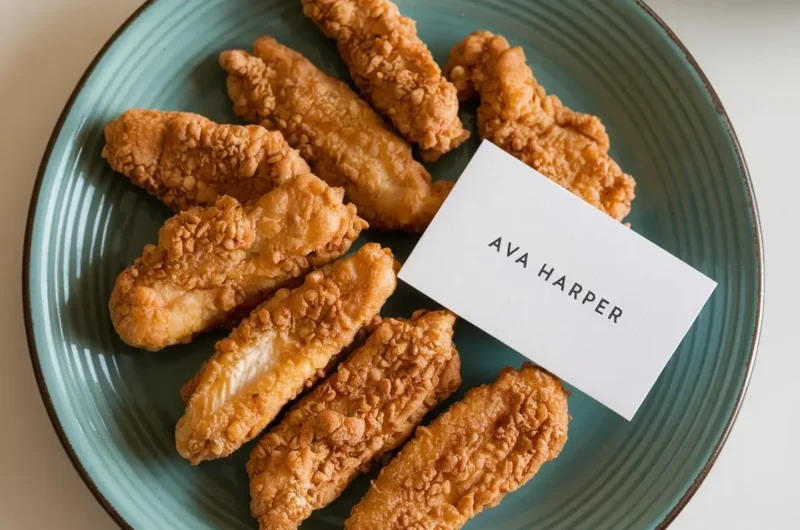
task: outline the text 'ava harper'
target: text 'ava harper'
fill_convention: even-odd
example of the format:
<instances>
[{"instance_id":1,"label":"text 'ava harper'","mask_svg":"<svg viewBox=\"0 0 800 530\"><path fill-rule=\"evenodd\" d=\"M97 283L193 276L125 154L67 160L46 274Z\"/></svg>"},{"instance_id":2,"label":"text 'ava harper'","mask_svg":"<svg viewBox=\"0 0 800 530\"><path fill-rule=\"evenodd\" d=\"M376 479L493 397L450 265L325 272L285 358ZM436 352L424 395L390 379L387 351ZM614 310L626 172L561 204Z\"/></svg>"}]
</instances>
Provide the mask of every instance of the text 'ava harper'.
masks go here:
<instances>
[{"instance_id":1,"label":"text 'ava harper'","mask_svg":"<svg viewBox=\"0 0 800 530\"><path fill-rule=\"evenodd\" d=\"M606 310L610 307L610 301L602 297L598 298L597 294L575 281L569 282L566 275L557 275L554 268L545 263L538 268L538 277L552 286L558 289L582 305L593 308L595 313L606 316L608 320L616 324L623 313L622 309L615 305L608 311ZM527 269L529 253L521 251L520 247L514 245L509 241L504 244L501 236L489 243L488 247L492 248L500 255L511 260L523 268Z\"/></svg>"}]
</instances>

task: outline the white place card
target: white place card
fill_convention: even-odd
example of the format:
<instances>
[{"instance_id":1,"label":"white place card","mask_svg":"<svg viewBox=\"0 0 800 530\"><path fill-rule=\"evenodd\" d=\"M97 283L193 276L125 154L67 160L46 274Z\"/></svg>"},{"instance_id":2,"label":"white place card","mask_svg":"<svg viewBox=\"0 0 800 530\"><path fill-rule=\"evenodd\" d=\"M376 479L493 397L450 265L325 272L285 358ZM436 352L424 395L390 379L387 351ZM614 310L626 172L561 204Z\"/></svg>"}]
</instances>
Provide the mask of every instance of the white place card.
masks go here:
<instances>
[{"instance_id":1,"label":"white place card","mask_svg":"<svg viewBox=\"0 0 800 530\"><path fill-rule=\"evenodd\" d=\"M401 279L491 335L630 420L717 285L714 281L588 204L488 141L484 141L399 273Z\"/></svg>"}]
</instances>

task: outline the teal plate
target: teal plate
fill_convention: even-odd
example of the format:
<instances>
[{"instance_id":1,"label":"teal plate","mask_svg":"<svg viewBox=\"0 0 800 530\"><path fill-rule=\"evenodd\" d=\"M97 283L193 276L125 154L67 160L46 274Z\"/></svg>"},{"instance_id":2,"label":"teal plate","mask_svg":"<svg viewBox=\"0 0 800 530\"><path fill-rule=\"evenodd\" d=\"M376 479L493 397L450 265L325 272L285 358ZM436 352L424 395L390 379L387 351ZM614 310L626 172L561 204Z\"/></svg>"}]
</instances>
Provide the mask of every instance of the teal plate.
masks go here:
<instances>
[{"instance_id":1,"label":"teal plate","mask_svg":"<svg viewBox=\"0 0 800 530\"><path fill-rule=\"evenodd\" d=\"M633 229L716 280L720 284L634 419L629 423L575 390L569 403L572 421L565 451L530 483L466 525L466 529L613 529L665 527L690 499L716 458L738 412L753 365L762 311L763 265L758 215L745 163L725 111L695 62L662 21L644 5L635 1L401 0L401 10L418 21L419 31L441 64L453 45L473 30L489 29L524 47L539 81L572 108L601 116L609 131L613 156L638 180L637 195L630 218ZM177 389L210 353L218 333L156 355L132 350L115 337L106 306L116 275L157 238L157 229L170 214L163 205L111 170L101 157L104 124L132 106L195 111L220 122L236 122L216 57L224 48L247 48L260 35L269 34L302 52L327 73L349 79L335 49L302 14L299 0L154 0L143 5L110 40L83 77L58 122L42 162L30 209L25 251L24 292L27 333L36 376L53 423L73 463L93 492L122 527L142 529L253 529L245 467L249 446L227 459L191 467L174 451L174 426L182 411ZM465 322L459 323L455 340L463 358L463 390L494 379L503 365L520 366L522 357ZM339 528L368 485L369 475L352 484L340 499L313 515L303 529ZM477 139L429 168L436 178L456 179L477 147ZM404 285L385 307L385 314L404 315L432 303ZM405 258L415 242L415 237L369 235ZM462 108L464 122L474 130L475 106Z\"/></svg>"}]
</instances>

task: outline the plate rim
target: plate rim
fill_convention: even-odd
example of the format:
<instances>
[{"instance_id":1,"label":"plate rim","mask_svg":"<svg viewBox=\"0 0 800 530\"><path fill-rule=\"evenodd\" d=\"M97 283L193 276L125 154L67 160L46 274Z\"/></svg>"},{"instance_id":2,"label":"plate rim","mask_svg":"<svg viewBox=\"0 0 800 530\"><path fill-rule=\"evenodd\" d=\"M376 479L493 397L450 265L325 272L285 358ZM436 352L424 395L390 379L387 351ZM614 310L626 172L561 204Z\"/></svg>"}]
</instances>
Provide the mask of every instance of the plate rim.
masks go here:
<instances>
[{"instance_id":1,"label":"plate rim","mask_svg":"<svg viewBox=\"0 0 800 530\"><path fill-rule=\"evenodd\" d=\"M57 139L63 130L64 124L85 84L109 49L130 26L149 8L159 0L145 0L116 30L108 39L95 56L82 75L63 108L50 136L39 166L28 209L24 241L22 268L22 292L26 337L33 370L39 392L51 423L61 444L74 468L89 490L118 526L125 530L134 530L133 526L121 515L90 476L74 449L55 410L50 392L44 377L34 334L30 290L31 249L36 206L38 202L42 184ZM658 25L678 48L700 79L730 137L742 175L753 220L753 233L758 271L757 302L754 328L743 381L739 389L733 409L708 459L681 497L657 526L657 530L666 529L689 502L702 484L716 461L731 432L742 406L752 376L762 328L764 300L765 267L762 228L752 180L741 146L730 119L719 97L702 69L684 44L660 16L643 0L633 0L634 5L638 7Z\"/></svg>"}]
</instances>

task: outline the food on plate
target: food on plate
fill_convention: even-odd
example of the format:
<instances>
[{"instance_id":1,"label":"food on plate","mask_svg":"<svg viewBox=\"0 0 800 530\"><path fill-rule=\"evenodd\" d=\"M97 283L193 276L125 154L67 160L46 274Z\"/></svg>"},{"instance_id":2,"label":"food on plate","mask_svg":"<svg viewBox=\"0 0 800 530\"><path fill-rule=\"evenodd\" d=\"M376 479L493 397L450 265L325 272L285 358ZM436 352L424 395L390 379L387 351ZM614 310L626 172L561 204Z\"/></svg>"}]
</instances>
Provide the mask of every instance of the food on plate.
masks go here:
<instances>
[{"instance_id":1,"label":"food on plate","mask_svg":"<svg viewBox=\"0 0 800 530\"><path fill-rule=\"evenodd\" d=\"M332 187L311 174L297 176L265 195L254 204L243 206L232 197L222 196L213 207L193 207L169 219L160 230L158 244L146 246L142 256L118 276L109 304L113 324L121 339L132 346L155 351L170 345L190 341L196 334L228 323L235 315L245 315L274 291L301 277L314 267L324 266L343 255L367 224L357 216L355 206L343 204L344 190Z\"/></svg>"},{"instance_id":2,"label":"food on plate","mask_svg":"<svg viewBox=\"0 0 800 530\"><path fill-rule=\"evenodd\" d=\"M527 362L519 371L506 368L493 384L475 388L427 427L419 427L414 437L380 473L363 499L354 508L344 527L350 530L402 530L411 528L448 530L461 528L468 520L487 508L496 506L506 494L519 488L535 475L542 464L557 457L566 443L568 422L567 395L558 379Z\"/></svg>"},{"instance_id":3,"label":"food on plate","mask_svg":"<svg viewBox=\"0 0 800 530\"><path fill-rule=\"evenodd\" d=\"M385 319L361 347L340 364L337 372L329 377L292 408L278 425L262 438L252 452L247 467L252 498L251 509L262 530L295 530L314 511L327 505L339 496L351 481L373 461L404 442L426 413L455 391L460 383L460 361L452 340L455 315L446 311L419 311L408 320Z\"/></svg>"},{"instance_id":4,"label":"food on plate","mask_svg":"<svg viewBox=\"0 0 800 530\"><path fill-rule=\"evenodd\" d=\"M180 455L196 465L203 461L227 456L260 433L289 401L324 375L324 371L334 357L352 342L358 331L373 319L396 287L396 262L390 250L370 242L352 255L308 274L303 285L293 290L283 289L257 308L225 339L216 344L214 355L203 365L199 373L190 383L185 413L176 426L176 446Z\"/></svg>"},{"instance_id":5,"label":"food on plate","mask_svg":"<svg viewBox=\"0 0 800 530\"><path fill-rule=\"evenodd\" d=\"M458 116L459 104L455 87L445 79L427 47L417 36L415 20L401 16L396 4L388 0L302 0L304 13L313 20L326 36L336 40L337 46L361 95L393 123L402 136L422 149L422 157L427 161L434 161L444 154L464 143L471 136L464 128Z\"/></svg>"},{"instance_id":6,"label":"food on plate","mask_svg":"<svg viewBox=\"0 0 800 530\"><path fill-rule=\"evenodd\" d=\"M105 128L106 143L102 155L116 171L121 172L132 181L160 199L173 210L180 211L196 205L212 207L220 196L229 195L244 203L255 201L275 187L298 175L309 173L310 169L299 153L290 147L279 133L256 126L219 125L197 114L139 109L133 109L124 113Z\"/></svg>"},{"instance_id":7,"label":"food on plate","mask_svg":"<svg viewBox=\"0 0 800 530\"><path fill-rule=\"evenodd\" d=\"M635 182L609 155L609 138L601 121L595 116L575 112L564 106L556 96L547 96L543 87L537 83L520 47L511 48L506 39L486 31L480 31L472 34L454 47L444 72L456 84L461 102L478 95L482 101L478 111L478 127L480 136L489 140L592 205L621 222L629 212L634 195Z\"/></svg>"},{"instance_id":8,"label":"food on plate","mask_svg":"<svg viewBox=\"0 0 800 530\"><path fill-rule=\"evenodd\" d=\"M290 145L299 150L318 176L333 186L342 186L346 191L346 199L357 206L359 215L369 222L372 229L422 231L430 222L452 187L452 183L443 181L432 183L430 174L413 157L410 145L386 127L379 116L344 83L326 75L300 54L280 44L269 36L256 40L254 56L239 50L222 52L219 63L229 73L227 88L236 113L247 121L282 131Z\"/></svg>"}]
</instances>

